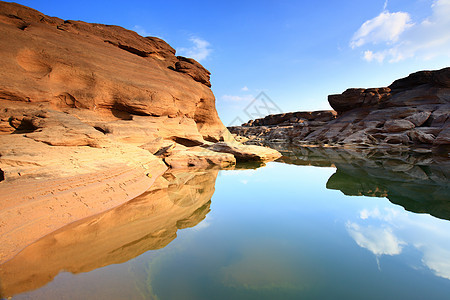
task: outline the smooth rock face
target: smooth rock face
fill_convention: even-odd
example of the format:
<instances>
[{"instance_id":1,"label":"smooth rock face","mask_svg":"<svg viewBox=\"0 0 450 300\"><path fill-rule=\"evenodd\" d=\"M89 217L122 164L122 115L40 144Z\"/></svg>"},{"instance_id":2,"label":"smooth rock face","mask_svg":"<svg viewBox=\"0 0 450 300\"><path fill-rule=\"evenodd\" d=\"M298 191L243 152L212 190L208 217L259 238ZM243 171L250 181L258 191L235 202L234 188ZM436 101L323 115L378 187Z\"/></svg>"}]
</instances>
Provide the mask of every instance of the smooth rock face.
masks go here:
<instances>
[{"instance_id":1,"label":"smooth rock face","mask_svg":"<svg viewBox=\"0 0 450 300\"><path fill-rule=\"evenodd\" d=\"M367 89L349 89L338 95L330 95L328 101L335 110L334 117L321 120L315 119L303 120L281 117L285 115L290 117L297 115L314 115L314 112L299 112L268 116L262 119L252 120L240 126L228 128L233 134L248 138L247 144L290 143L301 145L325 145L343 147L393 147L407 149L414 148L445 149L440 152L448 152L449 143L448 132L450 125L450 68L445 68L441 70L416 72L407 77L396 81L388 87Z\"/></svg>"}]
</instances>

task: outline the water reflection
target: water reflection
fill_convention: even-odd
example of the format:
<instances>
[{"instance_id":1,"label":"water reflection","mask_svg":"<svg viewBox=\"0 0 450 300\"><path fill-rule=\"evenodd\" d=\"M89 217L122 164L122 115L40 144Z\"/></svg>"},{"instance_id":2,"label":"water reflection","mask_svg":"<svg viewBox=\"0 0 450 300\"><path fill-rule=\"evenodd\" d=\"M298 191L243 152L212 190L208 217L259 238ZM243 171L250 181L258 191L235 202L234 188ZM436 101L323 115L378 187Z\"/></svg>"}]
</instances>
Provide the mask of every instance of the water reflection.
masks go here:
<instances>
[{"instance_id":1,"label":"water reflection","mask_svg":"<svg viewBox=\"0 0 450 300\"><path fill-rule=\"evenodd\" d=\"M350 235L360 247L365 248L370 251L376 256L387 255L396 255L401 253L402 249L402 244L405 244L397 238L392 231L390 227L381 228L370 226L362 226L356 223L349 222L345 225Z\"/></svg>"},{"instance_id":2,"label":"water reflection","mask_svg":"<svg viewBox=\"0 0 450 300\"><path fill-rule=\"evenodd\" d=\"M59 272L63 270L73 273L87 272L107 265L123 263L147 251L163 248L177 237L177 230L195 226L201 222L210 210L210 200L214 192L215 181L218 174L218 170L190 171L177 170L168 172L158 179L149 191L119 207L98 215L70 224L30 245L13 258L0 266L0 296L4 297L13 295L38 288L50 282Z\"/></svg>"},{"instance_id":3,"label":"water reflection","mask_svg":"<svg viewBox=\"0 0 450 300\"><path fill-rule=\"evenodd\" d=\"M327 166L333 166L337 168L336 172L329 179L326 185L328 189L341 190L345 195L354 196L387 197L392 203L403 206L407 210L418 213L427 213L439 218L450 220L450 159L429 153L425 154L406 152L398 152L375 150L352 150L321 148L287 148L280 151L285 155L279 160L285 163L300 165Z\"/></svg>"},{"instance_id":4,"label":"water reflection","mask_svg":"<svg viewBox=\"0 0 450 300\"><path fill-rule=\"evenodd\" d=\"M279 160L285 163L298 165L329 166L336 167L336 171L329 179L326 185L328 189L339 190L346 195L353 196L385 197L395 204L400 205L409 211L419 213L426 213L442 219L450 220L450 161L447 157L439 155L372 150L352 150L321 148L291 148L284 146L281 150L284 156ZM450 279L450 232L446 232L436 225L436 220L427 215L416 216L413 221L408 213L398 207L381 209L364 209L360 211L357 221L347 221L346 230L358 246L368 250L374 254L380 269L379 258L383 255L395 256L401 254L404 247L412 247L422 253L422 264L433 271L435 275L443 278Z\"/></svg>"},{"instance_id":5,"label":"water reflection","mask_svg":"<svg viewBox=\"0 0 450 300\"><path fill-rule=\"evenodd\" d=\"M447 162L431 155L350 152L330 149L296 149L284 151L282 161L289 164L272 163L258 170L259 165L251 165L255 170L223 172L216 184L217 170L168 172L145 194L115 209L68 226L34 243L0 267L1 294L7 296L36 289L54 280L43 288L16 297L46 298L47 294L55 298L63 297L121 299L141 298L180 299L234 299L365 298L370 294L374 299L401 298L432 298L450 291L450 230L450 223L425 214L412 214L384 199L343 196L348 195L386 197L408 209L450 219L447 200L449 171ZM329 168L297 167L290 164L336 167L336 171ZM173 243L179 229L196 226L193 230L184 230Z\"/></svg>"},{"instance_id":6,"label":"water reflection","mask_svg":"<svg viewBox=\"0 0 450 300\"><path fill-rule=\"evenodd\" d=\"M439 221L428 215L414 215L413 219L412 216L400 208L385 208L381 210L377 208L371 210L363 209L360 213L356 221L348 221L346 227L349 234L359 246L368 250L376 256L379 268L379 258L383 255L398 255L402 253L403 248L410 247L418 251L422 256L421 261L423 265L433 271L435 275L443 278L450 279L450 233L444 230L439 226ZM422 266L414 266L419 269Z\"/></svg>"}]
</instances>

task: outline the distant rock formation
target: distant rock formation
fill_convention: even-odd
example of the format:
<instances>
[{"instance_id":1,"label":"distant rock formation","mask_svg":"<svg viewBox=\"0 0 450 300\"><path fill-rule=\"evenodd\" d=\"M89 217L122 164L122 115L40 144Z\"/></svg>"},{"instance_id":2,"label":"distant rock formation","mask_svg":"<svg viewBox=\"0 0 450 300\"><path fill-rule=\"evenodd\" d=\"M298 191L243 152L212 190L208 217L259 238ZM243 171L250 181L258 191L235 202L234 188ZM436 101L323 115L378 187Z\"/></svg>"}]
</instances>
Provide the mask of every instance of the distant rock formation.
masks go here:
<instances>
[{"instance_id":1,"label":"distant rock formation","mask_svg":"<svg viewBox=\"0 0 450 300\"><path fill-rule=\"evenodd\" d=\"M397 80L388 87L365 89L349 89L341 94L328 96L328 100L331 106L335 111L303 112L290 113L268 116L262 119L253 120L240 126L229 128L232 133L248 138L247 143L259 144L257 143L276 142L291 143L299 145L321 145L345 147L374 147L414 149L443 149L447 151L450 144L450 67L435 71L423 71L412 74L405 78Z\"/></svg>"}]
</instances>

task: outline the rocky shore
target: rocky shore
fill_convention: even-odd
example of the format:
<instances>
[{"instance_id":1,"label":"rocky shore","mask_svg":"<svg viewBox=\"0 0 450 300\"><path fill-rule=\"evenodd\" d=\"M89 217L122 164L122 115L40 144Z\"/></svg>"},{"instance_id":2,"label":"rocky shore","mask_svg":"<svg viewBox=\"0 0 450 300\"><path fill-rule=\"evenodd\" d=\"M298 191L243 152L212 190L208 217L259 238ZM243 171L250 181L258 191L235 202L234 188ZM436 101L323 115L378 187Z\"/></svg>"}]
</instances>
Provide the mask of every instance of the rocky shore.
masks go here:
<instances>
[{"instance_id":1,"label":"rocky shore","mask_svg":"<svg viewBox=\"0 0 450 300\"><path fill-rule=\"evenodd\" d=\"M309 112L296 112L272 115L260 119L252 120L242 125L228 128L232 133L247 138L247 144L290 143L297 145L326 146L353 148L391 148L420 151L435 151L448 154L450 139L450 67L434 71L421 71L395 81L389 87L364 89L360 88L349 89L341 94L328 96L328 101L333 110Z\"/></svg>"},{"instance_id":2,"label":"rocky shore","mask_svg":"<svg viewBox=\"0 0 450 300\"><path fill-rule=\"evenodd\" d=\"M242 145L236 142L219 118L215 106L215 99L210 87L210 72L195 60L175 55L175 50L163 40L153 37L144 37L122 27L67 20L47 16L37 11L15 3L0 2L0 149L0 263L7 261L27 245L69 223L98 214L133 199L148 190L167 169L194 168L233 168L237 161L264 161L276 159L281 154L269 148Z\"/></svg>"}]
</instances>

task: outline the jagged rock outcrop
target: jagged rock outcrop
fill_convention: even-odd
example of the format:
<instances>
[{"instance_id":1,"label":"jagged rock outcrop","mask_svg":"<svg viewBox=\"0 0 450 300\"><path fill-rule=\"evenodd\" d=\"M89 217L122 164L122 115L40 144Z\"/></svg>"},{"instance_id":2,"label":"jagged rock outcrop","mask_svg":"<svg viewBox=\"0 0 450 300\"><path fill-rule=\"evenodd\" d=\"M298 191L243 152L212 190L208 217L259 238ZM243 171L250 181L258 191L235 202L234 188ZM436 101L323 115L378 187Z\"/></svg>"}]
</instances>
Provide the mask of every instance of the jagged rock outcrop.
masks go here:
<instances>
[{"instance_id":1,"label":"jagged rock outcrop","mask_svg":"<svg viewBox=\"0 0 450 300\"><path fill-rule=\"evenodd\" d=\"M216 142L236 143L219 119L215 106L215 99L210 87L210 73L195 60L175 55L175 50L163 40L153 37L143 37L123 27L66 20L48 16L22 5L0 1L0 243L0 262L21 250L24 245L69 223L113 208L145 192L168 167L175 168L193 167L206 168L210 166L229 167L235 164L236 158L231 154L214 152L206 149ZM16 228L27 228L28 235L15 235ZM267 152L263 147L253 150ZM175 150L167 152L171 144Z\"/></svg>"},{"instance_id":2,"label":"jagged rock outcrop","mask_svg":"<svg viewBox=\"0 0 450 300\"><path fill-rule=\"evenodd\" d=\"M442 149L438 151L447 152L450 141L450 67L435 71L423 71L412 74L405 78L397 80L388 87L365 89L349 89L338 95L330 95L328 100L337 115L327 120L299 121L291 116L305 114L305 112L290 113L271 116L249 122L240 126L229 128L232 133L249 138L247 142L255 144L269 142L293 143L300 145L325 145L351 147L379 147L412 149ZM334 116L331 111L327 114ZM290 118L281 117L285 115Z\"/></svg>"}]
</instances>

